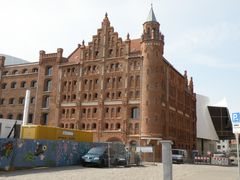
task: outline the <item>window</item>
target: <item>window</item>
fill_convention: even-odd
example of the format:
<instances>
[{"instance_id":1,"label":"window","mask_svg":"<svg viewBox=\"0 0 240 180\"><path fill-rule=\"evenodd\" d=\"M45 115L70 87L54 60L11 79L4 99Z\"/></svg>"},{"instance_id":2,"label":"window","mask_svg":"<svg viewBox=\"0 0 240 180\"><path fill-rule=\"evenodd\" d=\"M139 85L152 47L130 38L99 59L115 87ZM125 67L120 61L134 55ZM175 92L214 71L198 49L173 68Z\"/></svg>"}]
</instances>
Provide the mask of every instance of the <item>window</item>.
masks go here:
<instances>
[{"instance_id":1,"label":"window","mask_svg":"<svg viewBox=\"0 0 240 180\"><path fill-rule=\"evenodd\" d=\"M13 70L12 73L13 75L18 74L18 70Z\"/></svg>"},{"instance_id":2,"label":"window","mask_svg":"<svg viewBox=\"0 0 240 180\"><path fill-rule=\"evenodd\" d=\"M0 114L0 118L3 118L3 116L4 115Z\"/></svg>"},{"instance_id":3,"label":"window","mask_svg":"<svg viewBox=\"0 0 240 180\"><path fill-rule=\"evenodd\" d=\"M93 113L97 113L97 108L94 108L93 111Z\"/></svg>"},{"instance_id":4,"label":"window","mask_svg":"<svg viewBox=\"0 0 240 180\"><path fill-rule=\"evenodd\" d=\"M24 97L20 97L19 100L19 104L24 104L25 98Z\"/></svg>"},{"instance_id":5,"label":"window","mask_svg":"<svg viewBox=\"0 0 240 180\"><path fill-rule=\"evenodd\" d=\"M51 91L51 80L47 79L49 80L45 80L44 91L49 91L47 92Z\"/></svg>"},{"instance_id":6,"label":"window","mask_svg":"<svg viewBox=\"0 0 240 180\"><path fill-rule=\"evenodd\" d=\"M71 112L71 114L75 114L75 109L72 109Z\"/></svg>"},{"instance_id":7,"label":"window","mask_svg":"<svg viewBox=\"0 0 240 180\"><path fill-rule=\"evenodd\" d=\"M24 81L22 81L20 85L21 88L26 88L26 82Z\"/></svg>"},{"instance_id":8,"label":"window","mask_svg":"<svg viewBox=\"0 0 240 180\"><path fill-rule=\"evenodd\" d=\"M42 117L41 125L47 125L48 121L48 113L44 113L43 112Z\"/></svg>"},{"instance_id":9,"label":"window","mask_svg":"<svg viewBox=\"0 0 240 180\"><path fill-rule=\"evenodd\" d=\"M121 127L120 123L117 123L116 125L116 129L120 129Z\"/></svg>"},{"instance_id":10,"label":"window","mask_svg":"<svg viewBox=\"0 0 240 180\"><path fill-rule=\"evenodd\" d=\"M17 120L23 120L23 113L22 115L21 113L17 115Z\"/></svg>"},{"instance_id":11,"label":"window","mask_svg":"<svg viewBox=\"0 0 240 180\"><path fill-rule=\"evenodd\" d=\"M74 129L74 124L72 123L70 123L70 128L73 129Z\"/></svg>"},{"instance_id":12,"label":"window","mask_svg":"<svg viewBox=\"0 0 240 180\"><path fill-rule=\"evenodd\" d=\"M135 125L135 130L139 130L139 124L137 122Z\"/></svg>"},{"instance_id":13,"label":"window","mask_svg":"<svg viewBox=\"0 0 240 180\"><path fill-rule=\"evenodd\" d=\"M134 106L131 110L131 118L134 119L138 119L139 117L139 108L135 107Z\"/></svg>"},{"instance_id":14,"label":"window","mask_svg":"<svg viewBox=\"0 0 240 180\"><path fill-rule=\"evenodd\" d=\"M30 86L34 88L38 87L37 86L37 82L38 81L35 80L31 81L31 82Z\"/></svg>"},{"instance_id":15,"label":"window","mask_svg":"<svg viewBox=\"0 0 240 180\"><path fill-rule=\"evenodd\" d=\"M109 128L109 124L107 123L105 123L105 129L108 129Z\"/></svg>"},{"instance_id":16,"label":"window","mask_svg":"<svg viewBox=\"0 0 240 180\"><path fill-rule=\"evenodd\" d=\"M85 129L85 125L86 124L82 123L81 128L84 129Z\"/></svg>"},{"instance_id":17,"label":"window","mask_svg":"<svg viewBox=\"0 0 240 180\"><path fill-rule=\"evenodd\" d=\"M3 75L7 75L8 73L8 71L4 71L3 74Z\"/></svg>"},{"instance_id":18,"label":"window","mask_svg":"<svg viewBox=\"0 0 240 180\"><path fill-rule=\"evenodd\" d=\"M37 73L38 72L38 68L34 68L33 67L32 72Z\"/></svg>"},{"instance_id":19,"label":"window","mask_svg":"<svg viewBox=\"0 0 240 180\"><path fill-rule=\"evenodd\" d=\"M28 73L27 69L23 69L22 72L22 74L27 74Z\"/></svg>"},{"instance_id":20,"label":"window","mask_svg":"<svg viewBox=\"0 0 240 180\"><path fill-rule=\"evenodd\" d=\"M35 102L35 97L31 97L30 102L32 104L36 103Z\"/></svg>"},{"instance_id":21,"label":"window","mask_svg":"<svg viewBox=\"0 0 240 180\"><path fill-rule=\"evenodd\" d=\"M47 66L45 71L45 75L51 76L52 74L53 69L52 66Z\"/></svg>"},{"instance_id":22,"label":"window","mask_svg":"<svg viewBox=\"0 0 240 180\"><path fill-rule=\"evenodd\" d=\"M7 85L6 83L3 83L1 86L2 89L6 89Z\"/></svg>"},{"instance_id":23,"label":"window","mask_svg":"<svg viewBox=\"0 0 240 180\"><path fill-rule=\"evenodd\" d=\"M49 108L49 104L50 98L49 96L44 96L43 99L43 103L42 107L45 108Z\"/></svg>"},{"instance_id":24,"label":"window","mask_svg":"<svg viewBox=\"0 0 240 180\"><path fill-rule=\"evenodd\" d=\"M60 125L60 128L64 128L64 124L62 122Z\"/></svg>"},{"instance_id":25,"label":"window","mask_svg":"<svg viewBox=\"0 0 240 180\"><path fill-rule=\"evenodd\" d=\"M7 119L13 119L13 114L9 113L7 116Z\"/></svg>"},{"instance_id":26,"label":"window","mask_svg":"<svg viewBox=\"0 0 240 180\"><path fill-rule=\"evenodd\" d=\"M96 123L93 123L92 125L92 129L96 129L97 125L96 127Z\"/></svg>"},{"instance_id":27,"label":"window","mask_svg":"<svg viewBox=\"0 0 240 180\"><path fill-rule=\"evenodd\" d=\"M15 104L15 99L14 98L10 98L9 100L9 104Z\"/></svg>"},{"instance_id":28,"label":"window","mask_svg":"<svg viewBox=\"0 0 240 180\"><path fill-rule=\"evenodd\" d=\"M11 88L16 89L17 85L17 83L16 82L12 82L11 84Z\"/></svg>"},{"instance_id":29,"label":"window","mask_svg":"<svg viewBox=\"0 0 240 180\"><path fill-rule=\"evenodd\" d=\"M72 100L76 100L76 94L73 94L72 96Z\"/></svg>"},{"instance_id":30,"label":"window","mask_svg":"<svg viewBox=\"0 0 240 180\"><path fill-rule=\"evenodd\" d=\"M5 101L5 99L3 98L1 99L0 100L0 105L4 105Z\"/></svg>"},{"instance_id":31,"label":"window","mask_svg":"<svg viewBox=\"0 0 240 180\"><path fill-rule=\"evenodd\" d=\"M33 114L31 112L28 117L28 123L33 123Z\"/></svg>"}]
</instances>

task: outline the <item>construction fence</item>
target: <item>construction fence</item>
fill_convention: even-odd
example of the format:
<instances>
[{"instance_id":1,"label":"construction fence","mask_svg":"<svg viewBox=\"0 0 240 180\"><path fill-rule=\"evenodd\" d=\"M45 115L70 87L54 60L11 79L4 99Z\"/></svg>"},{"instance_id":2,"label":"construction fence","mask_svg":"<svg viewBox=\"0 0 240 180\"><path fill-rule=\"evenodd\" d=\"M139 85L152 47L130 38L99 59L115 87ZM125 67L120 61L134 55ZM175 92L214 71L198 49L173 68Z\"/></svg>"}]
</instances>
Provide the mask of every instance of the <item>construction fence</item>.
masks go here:
<instances>
[{"instance_id":1,"label":"construction fence","mask_svg":"<svg viewBox=\"0 0 240 180\"><path fill-rule=\"evenodd\" d=\"M108 146L108 144L106 143L79 142L74 141L60 140L44 140L10 139L0 139L0 169L5 170L24 168L62 166L76 165L81 163L81 157L87 153L92 147L101 146Z\"/></svg>"}]
</instances>

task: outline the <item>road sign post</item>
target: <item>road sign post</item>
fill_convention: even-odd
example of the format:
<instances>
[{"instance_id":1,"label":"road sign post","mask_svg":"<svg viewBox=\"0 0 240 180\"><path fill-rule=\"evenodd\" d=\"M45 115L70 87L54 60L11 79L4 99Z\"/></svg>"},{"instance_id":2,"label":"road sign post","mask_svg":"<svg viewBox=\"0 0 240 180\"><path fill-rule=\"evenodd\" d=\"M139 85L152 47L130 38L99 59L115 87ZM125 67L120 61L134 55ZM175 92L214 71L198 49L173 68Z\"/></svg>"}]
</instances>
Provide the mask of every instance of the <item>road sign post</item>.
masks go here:
<instances>
[{"instance_id":1,"label":"road sign post","mask_svg":"<svg viewBox=\"0 0 240 180\"><path fill-rule=\"evenodd\" d=\"M240 170L239 155L239 142L240 126L240 112L236 112L238 113L232 113L232 129L234 134L235 134L237 146L237 154L238 170L238 180L240 180Z\"/></svg>"}]
</instances>

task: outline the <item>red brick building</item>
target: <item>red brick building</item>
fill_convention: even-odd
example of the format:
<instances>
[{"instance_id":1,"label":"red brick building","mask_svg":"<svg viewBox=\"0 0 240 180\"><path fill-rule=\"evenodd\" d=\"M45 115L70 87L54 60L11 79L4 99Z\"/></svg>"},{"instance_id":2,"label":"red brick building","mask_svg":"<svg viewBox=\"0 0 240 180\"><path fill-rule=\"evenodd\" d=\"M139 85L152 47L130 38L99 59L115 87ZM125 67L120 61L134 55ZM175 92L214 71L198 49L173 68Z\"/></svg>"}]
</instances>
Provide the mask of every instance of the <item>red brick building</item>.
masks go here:
<instances>
[{"instance_id":1,"label":"red brick building","mask_svg":"<svg viewBox=\"0 0 240 180\"><path fill-rule=\"evenodd\" d=\"M40 50L39 62L35 63L5 66L4 57L0 57L0 118L17 119L22 119L24 97L26 89L31 89L31 103L29 115L29 123L72 128L95 132L97 141L120 141L130 146L140 145L154 144L156 152L160 153L160 146L155 139L159 138L172 140L175 148L182 148L190 150L196 148L196 99L194 91L192 78L188 80L187 73L181 74L163 57L164 47L164 37L160 31L160 25L157 21L152 8L146 21L143 25L143 33L140 39L130 39L129 34L124 41L118 35L110 24L107 14L103 20L101 27L86 46L83 41L67 58L63 57L63 49L57 48L57 52L48 54ZM157 159L161 158L157 154Z\"/></svg>"}]
</instances>

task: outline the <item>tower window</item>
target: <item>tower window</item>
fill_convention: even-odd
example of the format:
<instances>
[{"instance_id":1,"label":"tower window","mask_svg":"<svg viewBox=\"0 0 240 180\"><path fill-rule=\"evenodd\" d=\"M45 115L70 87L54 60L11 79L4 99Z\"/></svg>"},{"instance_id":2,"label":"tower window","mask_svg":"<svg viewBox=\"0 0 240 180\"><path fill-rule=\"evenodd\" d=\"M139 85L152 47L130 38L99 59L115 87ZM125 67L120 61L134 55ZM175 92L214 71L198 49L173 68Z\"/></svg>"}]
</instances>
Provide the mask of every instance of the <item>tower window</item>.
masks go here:
<instances>
[{"instance_id":1,"label":"tower window","mask_svg":"<svg viewBox=\"0 0 240 180\"><path fill-rule=\"evenodd\" d=\"M47 66L45 71L45 75L51 76L52 74L53 69L52 66Z\"/></svg>"},{"instance_id":2,"label":"tower window","mask_svg":"<svg viewBox=\"0 0 240 180\"><path fill-rule=\"evenodd\" d=\"M131 110L131 118L134 119L138 119L139 117L139 108L137 107L133 107Z\"/></svg>"}]
</instances>

